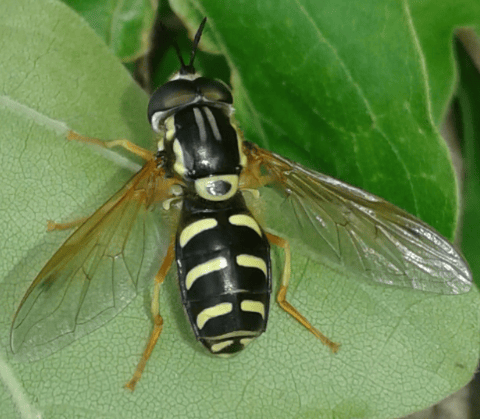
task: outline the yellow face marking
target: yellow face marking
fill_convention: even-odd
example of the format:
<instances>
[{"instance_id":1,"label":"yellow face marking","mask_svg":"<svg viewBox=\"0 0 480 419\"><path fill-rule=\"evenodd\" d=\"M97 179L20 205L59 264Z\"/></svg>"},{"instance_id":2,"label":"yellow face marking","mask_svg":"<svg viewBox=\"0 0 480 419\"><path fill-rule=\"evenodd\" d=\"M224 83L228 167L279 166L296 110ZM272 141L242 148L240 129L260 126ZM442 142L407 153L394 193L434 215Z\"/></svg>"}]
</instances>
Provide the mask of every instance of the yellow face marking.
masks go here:
<instances>
[{"instance_id":1,"label":"yellow face marking","mask_svg":"<svg viewBox=\"0 0 480 419\"><path fill-rule=\"evenodd\" d=\"M256 221L250 216L242 214L236 214L238 215L233 215L229 217L229 222L234 225L236 225L248 227L256 231L261 238L262 234L262 233L260 228Z\"/></svg>"},{"instance_id":2,"label":"yellow face marking","mask_svg":"<svg viewBox=\"0 0 480 419\"><path fill-rule=\"evenodd\" d=\"M173 167L174 171L178 173L182 177L186 171L184 163L184 160L183 151L181 147L180 142L176 139L173 144L173 151L175 155L175 162Z\"/></svg>"},{"instance_id":3,"label":"yellow face marking","mask_svg":"<svg viewBox=\"0 0 480 419\"><path fill-rule=\"evenodd\" d=\"M213 318L224 315L230 313L233 309L233 304L228 302L226 303L221 303L203 310L199 314L197 317L197 325L199 329L202 329L205 325L207 321Z\"/></svg>"},{"instance_id":4,"label":"yellow face marking","mask_svg":"<svg viewBox=\"0 0 480 419\"><path fill-rule=\"evenodd\" d=\"M218 352L227 347L231 345L234 341L232 340L227 340L222 342L221 342L211 345L210 349L211 349L212 352Z\"/></svg>"},{"instance_id":5,"label":"yellow face marking","mask_svg":"<svg viewBox=\"0 0 480 419\"><path fill-rule=\"evenodd\" d=\"M228 263L225 257L219 257L214 259L213 259L201 264L190 270L186 276L186 287L188 291L191 288L194 282L200 277L212 272L220 270L228 266Z\"/></svg>"},{"instance_id":6,"label":"yellow face marking","mask_svg":"<svg viewBox=\"0 0 480 419\"><path fill-rule=\"evenodd\" d=\"M263 318L265 318L265 305L261 302L253 300L245 300L241 302L240 307L242 311L253 312L259 313L262 317Z\"/></svg>"},{"instance_id":7,"label":"yellow face marking","mask_svg":"<svg viewBox=\"0 0 480 419\"><path fill-rule=\"evenodd\" d=\"M187 226L182 232L180 236L180 246L183 247L194 237L198 234L205 231L213 228L218 225L218 221L212 218L206 218L208 219L203 219L195 222Z\"/></svg>"},{"instance_id":8,"label":"yellow face marking","mask_svg":"<svg viewBox=\"0 0 480 419\"><path fill-rule=\"evenodd\" d=\"M238 265L247 267L251 267L259 269L263 272L266 277L267 275L267 268L266 264L264 260L258 257L250 255L244 254L236 256L236 261Z\"/></svg>"},{"instance_id":9,"label":"yellow face marking","mask_svg":"<svg viewBox=\"0 0 480 419\"><path fill-rule=\"evenodd\" d=\"M253 338L243 338L245 339L240 339L240 343L245 347L251 342L255 339Z\"/></svg>"},{"instance_id":10,"label":"yellow face marking","mask_svg":"<svg viewBox=\"0 0 480 419\"><path fill-rule=\"evenodd\" d=\"M166 133L165 138L167 141L171 141L175 136L175 128L173 115L165 121Z\"/></svg>"}]
</instances>

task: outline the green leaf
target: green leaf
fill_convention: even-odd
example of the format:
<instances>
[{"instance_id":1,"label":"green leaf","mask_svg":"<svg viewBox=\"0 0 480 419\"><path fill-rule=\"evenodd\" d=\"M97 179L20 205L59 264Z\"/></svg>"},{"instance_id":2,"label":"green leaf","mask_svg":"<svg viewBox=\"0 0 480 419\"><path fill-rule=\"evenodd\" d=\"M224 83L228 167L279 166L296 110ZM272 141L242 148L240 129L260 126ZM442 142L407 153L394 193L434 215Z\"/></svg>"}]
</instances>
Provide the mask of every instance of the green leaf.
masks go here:
<instances>
[{"instance_id":1,"label":"green leaf","mask_svg":"<svg viewBox=\"0 0 480 419\"><path fill-rule=\"evenodd\" d=\"M149 37L154 21L157 4L157 0L77 0L61 0L79 13L88 23L110 48L115 55L126 62L132 61L146 54L149 49Z\"/></svg>"},{"instance_id":2,"label":"green leaf","mask_svg":"<svg viewBox=\"0 0 480 419\"><path fill-rule=\"evenodd\" d=\"M319 2L315 0L289 1L262 1L257 4L208 0L198 2L171 1L174 10L181 15L191 17L191 29L195 29L204 15L210 20L204 38L224 54L231 68L237 115L246 138L315 169L370 191L418 216L448 237L453 237L457 212L456 183L447 148L432 119L424 57L408 5L397 0L378 0L367 2L346 2L342 8L336 0Z\"/></svg>"},{"instance_id":3,"label":"green leaf","mask_svg":"<svg viewBox=\"0 0 480 419\"><path fill-rule=\"evenodd\" d=\"M462 248L470 264L474 277L477 281L480 277L480 260L478 256L480 229L478 222L480 215L480 168L479 164L480 154L480 125L478 119L478 115L480 111L480 102L478 98L478 92L480 88L480 75L461 43L457 41L457 52L459 65L460 81L458 92L459 118L463 135L463 148L465 177L464 190L464 227L462 237ZM462 40L466 43L470 42L464 31ZM473 49L471 53L477 55L477 50Z\"/></svg>"},{"instance_id":4,"label":"green leaf","mask_svg":"<svg viewBox=\"0 0 480 419\"><path fill-rule=\"evenodd\" d=\"M474 0L447 1L423 0L408 0L421 47L424 54L430 90L432 114L436 125L440 124L451 101L457 85L456 65L454 56L452 38L457 27L474 27L479 28L480 22L480 3Z\"/></svg>"},{"instance_id":5,"label":"green leaf","mask_svg":"<svg viewBox=\"0 0 480 419\"><path fill-rule=\"evenodd\" d=\"M208 357L195 341L183 312L174 273L167 278L161 297L161 311L166 327L134 394L123 389L141 355L151 329L150 288L108 324L49 357L34 363L14 363L9 352L9 328L16 308L26 288L68 233L45 233L46 220L67 221L89 213L122 186L131 173L83 145L65 141L66 129L105 139L127 138L142 146L154 148L145 114L147 99L104 44L78 16L56 0L6 0L0 16L0 51L1 175L2 241L0 333L3 351L0 356L0 379L7 394L0 399L0 410L7 419L18 417L76 417L80 418L211 417L265 418L269 417L370 418L393 417L425 407L461 387L471 378L478 356L478 295L475 290L462 296L443 296L370 285L347 276L334 267L317 264L303 255L303 248L295 248L289 299L317 328L342 345L338 354L333 355L273 302L268 331L239 356L227 360ZM347 59L321 64L309 45L323 46L310 35L304 39L296 32L309 32L305 22L297 19L293 11L307 9L306 3L289 3L291 18L280 20L274 12L267 20L268 2L250 3L250 14L240 13L237 2L222 6L230 13L225 19L209 17L210 36L230 39L227 58L233 65L234 85L244 92L237 96L237 107L244 115L253 114L254 122L244 128L249 139L265 138L286 120L287 126L295 123L298 136L286 135L292 142L310 135L311 101L319 94L312 82L325 76L321 99L330 106L314 104L317 121L316 138L327 139L329 147L310 144L311 153L323 150L331 159L328 167L359 174L371 165L378 171L365 176L366 185L376 179L393 179L381 170L396 162L376 162L386 151L372 152L373 144L358 145L351 170L347 168L351 158L337 156L348 144L344 138L367 138L367 131L378 139L383 129L391 141L399 136L404 142L413 128L389 115L387 109L373 114L376 124L365 131L365 121L373 118L362 108L352 114L352 104L363 103L370 92L348 96L355 86L334 73ZM446 211L449 215L431 215L433 219L445 218L445 231L454 224L454 193L439 193L454 186L453 177L433 193L431 209ZM313 58L317 70L298 91L286 68L275 74L275 63L284 55L296 69ZM417 75L412 69L408 79L412 84L409 119L428 120L425 89L414 90ZM248 25L255 15L279 39L271 57L253 49L258 44L274 41ZM428 182L443 182L442 172L452 173L448 162L442 170L444 151L438 143L439 174L429 174ZM420 125L424 141L436 143L438 138L434 128ZM346 31L333 50L339 53L344 44L361 42ZM373 12L367 8L354 19L346 13L345 30ZM304 145L290 146L279 142L279 148L305 157ZM292 91L281 113L279 96L267 96L278 90L279 95ZM282 253L276 248L274 279L279 277ZM272 106L272 117L249 98L253 97ZM398 26L383 23L387 43ZM390 97L382 99L391 108L403 108L404 98L398 104ZM383 180L378 187L388 191L400 187ZM415 70L420 64L401 54L397 64L406 59ZM256 60L268 66L264 73L258 73ZM333 94L345 98L344 110ZM328 114L317 122L320 109ZM385 3L389 12L399 9ZM395 59L398 46L389 53ZM322 165L329 159L317 156ZM261 123L260 136L254 127ZM334 22L322 22L331 28Z\"/></svg>"}]
</instances>

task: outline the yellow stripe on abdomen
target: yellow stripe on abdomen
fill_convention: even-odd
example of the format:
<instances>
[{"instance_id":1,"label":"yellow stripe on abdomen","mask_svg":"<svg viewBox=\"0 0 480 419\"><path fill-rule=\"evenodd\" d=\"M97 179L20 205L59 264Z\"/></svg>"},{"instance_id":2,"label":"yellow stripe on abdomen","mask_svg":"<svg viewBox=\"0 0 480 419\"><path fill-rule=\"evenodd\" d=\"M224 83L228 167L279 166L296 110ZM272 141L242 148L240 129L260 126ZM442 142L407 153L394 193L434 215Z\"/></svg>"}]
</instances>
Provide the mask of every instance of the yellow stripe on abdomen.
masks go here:
<instances>
[{"instance_id":1,"label":"yellow stripe on abdomen","mask_svg":"<svg viewBox=\"0 0 480 419\"><path fill-rule=\"evenodd\" d=\"M210 346L212 352L218 352L234 343L234 340L228 340L213 344Z\"/></svg>"},{"instance_id":2,"label":"yellow stripe on abdomen","mask_svg":"<svg viewBox=\"0 0 480 419\"><path fill-rule=\"evenodd\" d=\"M193 283L200 277L219 270L223 269L229 265L225 257L217 257L219 258L212 259L206 262L199 265L192 269L187 273L186 278L185 284L188 291L192 287Z\"/></svg>"},{"instance_id":3,"label":"yellow stripe on abdomen","mask_svg":"<svg viewBox=\"0 0 480 419\"><path fill-rule=\"evenodd\" d=\"M241 310L243 311L259 313L262 317L263 318L265 318L265 305L261 302L253 300L243 300L240 305Z\"/></svg>"},{"instance_id":4,"label":"yellow stripe on abdomen","mask_svg":"<svg viewBox=\"0 0 480 419\"><path fill-rule=\"evenodd\" d=\"M183 247L194 237L199 234L207 230L209 230L217 226L218 224L217 220L213 218L207 218L195 222L185 227L180 235L180 246Z\"/></svg>"},{"instance_id":5,"label":"yellow stripe on abdomen","mask_svg":"<svg viewBox=\"0 0 480 419\"><path fill-rule=\"evenodd\" d=\"M262 237L262 233L260 228L259 226L253 217L243 214L237 214L229 217L229 222L233 225L242 226L250 228L254 230L261 237Z\"/></svg>"},{"instance_id":6,"label":"yellow stripe on abdomen","mask_svg":"<svg viewBox=\"0 0 480 419\"><path fill-rule=\"evenodd\" d=\"M265 261L261 258L254 256L246 254L244 254L236 256L236 261L238 265L247 267L251 267L259 269L263 272L266 277L267 275L267 267Z\"/></svg>"},{"instance_id":7,"label":"yellow stripe on abdomen","mask_svg":"<svg viewBox=\"0 0 480 419\"><path fill-rule=\"evenodd\" d=\"M232 303L226 302L225 303L221 303L209 308L205 309L198 314L196 321L198 328L201 329L204 327L207 321L213 318L227 314L233 311L233 307Z\"/></svg>"}]
</instances>

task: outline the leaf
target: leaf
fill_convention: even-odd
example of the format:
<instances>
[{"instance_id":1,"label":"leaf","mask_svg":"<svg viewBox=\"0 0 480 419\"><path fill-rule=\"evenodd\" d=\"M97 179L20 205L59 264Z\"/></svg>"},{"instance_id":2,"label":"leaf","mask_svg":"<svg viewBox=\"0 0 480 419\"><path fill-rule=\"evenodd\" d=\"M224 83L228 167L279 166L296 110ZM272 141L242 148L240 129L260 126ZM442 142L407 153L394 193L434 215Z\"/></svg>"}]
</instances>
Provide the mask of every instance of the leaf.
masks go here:
<instances>
[{"instance_id":1,"label":"leaf","mask_svg":"<svg viewBox=\"0 0 480 419\"><path fill-rule=\"evenodd\" d=\"M213 0L205 0L199 6L188 7L189 1L172 1L176 13L191 17L191 29L196 28L204 15L211 20L204 38L224 54L231 68L237 115L246 138L317 170L370 191L418 216L448 237L452 238L457 214L456 185L448 151L432 119L428 94L429 87L424 58L408 6L403 2L379 0L367 3L348 2L348 7L339 7L336 0L319 2L314 0L272 2L264 0L253 7L251 3L232 3L228 5Z\"/></svg>"},{"instance_id":2,"label":"leaf","mask_svg":"<svg viewBox=\"0 0 480 419\"><path fill-rule=\"evenodd\" d=\"M459 118L463 135L463 154L465 161L465 170L466 174L464 188L464 225L469 227L464 229L462 236L462 248L469 261L474 277L477 281L480 277L480 260L478 256L478 248L480 233L477 221L480 216L479 210L480 198L480 186L479 182L480 174L479 160L480 154L480 128L477 117L480 107L476 92L480 89L479 73L473 64L465 49L460 42L457 42L457 52L459 65L460 81L458 92ZM461 36L462 41L468 45L475 45L474 40L468 38L473 36L462 31ZM472 49L469 53L476 54L476 50Z\"/></svg>"},{"instance_id":3,"label":"leaf","mask_svg":"<svg viewBox=\"0 0 480 419\"><path fill-rule=\"evenodd\" d=\"M0 328L2 347L0 378L8 394L0 400L0 411L23 416L98 418L188 417L338 417L393 417L429 405L467 383L474 371L478 355L478 295L476 291L460 296L443 296L369 285L346 276L333 266L319 265L303 256L303 248L295 249L289 300L322 332L343 346L338 354L333 355L273 302L268 331L239 356L228 360L208 357L195 341L183 313L174 273L167 278L160 300L166 328L133 395L121 387L131 377L151 329L149 289L109 323L51 356L34 363L12 363L8 352L9 330L13 314L26 288L66 235L45 233L45 220L67 221L92 211L123 185L130 173L85 146L64 141L67 127L86 135L108 139L125 137L143 146L153 145L146 119L146 97L90 28L65 6L51 0L5 0L0 21L0 77L2 89L0 93L2 186L0 200L2 207L2 280ZM233 39L249 52L249 64L261 57L251 46L267 41L257 32L249 34L255 41L244 45L245 23L257 12L276 37L285 30L274 13L266 20L264 3L250 3L250 15L237 14L230 8L228 20L210 18L214 33ZM383 166L369 147L357 152L368 161L352 165L352 172L359 172L358 167ZM336 115L343 108L333 101L328 120L343 119L350 125L362 120L360 116ZM339 158L336 149L324 148L333 157L330 166L348 171L348 159ZM277 87L283 95L289 89L281 88L283 75L267 79L266 95ZM267 76L278 56L293 54L292 47L280 53L278 47L268 59ZM308 110L313 94L288 105ZM342 79L332 75L341 96L349 103ZM275 279L279 276L282 252L275 248ZM276 109L274 113L282 117L270 126L278 126L290 113ZM292 13L290 33L303 27ZM440 197L431 208L444 210L446 195ZM295 121L304 138L302 113L297 111ZM260 89L262 84L253 80L257 70L252 66L252 89ZM453 225L454 209L444 216L447 225ZM337 89L325 82L325 91L333 94ZM304 4L282 2L294 10ZM279 99L262 99L273 107ZM438 139L431 126L427 138ZM299 144L295 154L307 155ZM244 66L241 55L232 63ZM381 170L367 178L383 177ZM329 141L342 143L340 134ZM245 106L240 94L237 109ZM329 126L319 124L316 133ZM255 132L250 123L246 134ZM284 81L293 90L292 79ZM266 115L255 111L254 117Z\"/></svg>"},{"instance_id":4,"label":"leaf","mask_svg":"<svg viewBox=\"0 0 480 419\"><path fill-rule=\"evenodd\" d=\"M457 81L456 66L452 40L452 35L458 27L479 27L480 21L480 2L468 0L456 1L444 1L440 2L427 0L410 0L409 4L421 47L424 54L430 89L432 113L436 124L440 124L443 118L455 92Z\"/></svg>"},{"instance_id":5,"label":"leaf","mask_svg":"<svg viewBox=\"0 0 480 419\"><path fill-rule=\"evenodd\" d=\"M145 55L149 49L149 37L153 24L157 5L157 1L149 0L106 1L104 0L61 0L79 13L89 24L110 48L115 55L125 62L133 61L139 57Z\"/></svg>"}]
</instances>

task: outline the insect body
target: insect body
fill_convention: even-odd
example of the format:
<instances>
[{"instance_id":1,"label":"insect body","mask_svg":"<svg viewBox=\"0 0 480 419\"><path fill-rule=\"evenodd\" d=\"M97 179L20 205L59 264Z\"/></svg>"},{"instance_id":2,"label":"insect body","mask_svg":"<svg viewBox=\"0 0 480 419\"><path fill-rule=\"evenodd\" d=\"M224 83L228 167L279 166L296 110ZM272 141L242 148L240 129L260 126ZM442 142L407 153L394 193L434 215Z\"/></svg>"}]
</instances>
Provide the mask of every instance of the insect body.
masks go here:
<instances>
[{"instance_id":1,"label":"insect body","mask_svg":"<svg viewBox=\"0 0 480 419\"><path fill-rule=\"evenodd\" d=\"M183 66L170 81L156 91L150 100L148 114L152 127L160 136L157 155L123 140L105 143L71 133L70 138L107 147L121 146L145 159L145 165L126 185L78 228L44 267L25 294L12 323L11 344L13 352L39 357L58 349L105 323L121 311L137 294L142 278L148 275L148 258L164 257L156 276L152 304L154 328L146 348L128 388L134 388L162 331L163 321L159 311L159 289L172 263L176 259L182 302L196 337L213 354L226 356L237 352L266 330L272 281L271 271L270 244L284 248L284 266L279 290L276 299L280 306L335 352L339 347L318 331L286 299L290 276L290 246L288 241L262 229L245 203L245 190L275 187L277 203L296 216L285 220L318 257L328 257L370 281L444 294L457 294L469 291L472 279L466 262L448 241L420 220L376 196L306 168L285 158L244 141L232 121L232 94L223 83L198 76L192 65L196 49L204 25L205 19L195 37L190 64ZM161 249L151 217L160 202L167 209L172 201L181 201L176 230L165 254L152 249ZM64 226L57 224L53 228L70 227L71 223Z\"/></svg>"},{"instance_id":2,"label":"insect body","mask_svg":"<svg viewBox=\"0 0 480 419\"><path fill-rule=\"evenodd\" d=\"M269 244L264 233L247 208L242 194L238 189L239 176L246 162L241 141L230 121L232 98L230 93L222 83L199 77L184 66L177 79L166 84L155 93L150 102L149 113L153 128L158 132L165 131L158 150L165 155L166 169L169 174L184 179L185 189L180 219L177 232L175 250L182 301L196 337L214 354L224 355L237 352L266 329L271 288L271 276Z\"/></svg>"}]
</instances>

